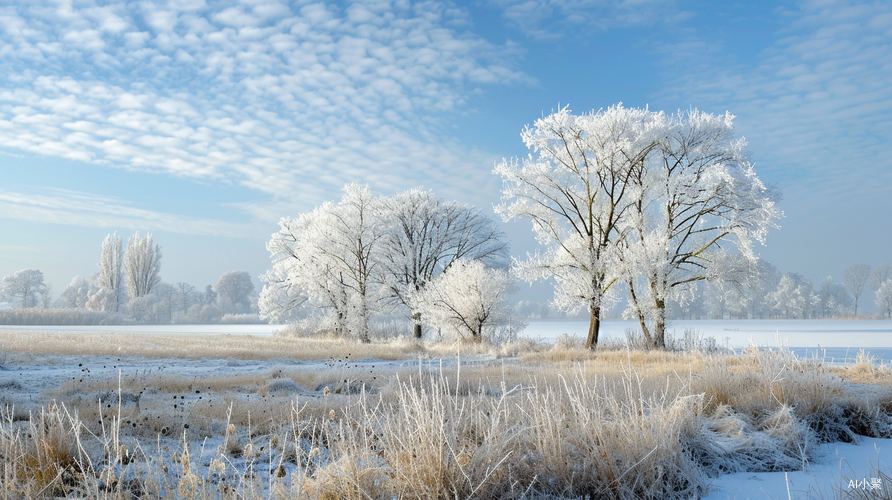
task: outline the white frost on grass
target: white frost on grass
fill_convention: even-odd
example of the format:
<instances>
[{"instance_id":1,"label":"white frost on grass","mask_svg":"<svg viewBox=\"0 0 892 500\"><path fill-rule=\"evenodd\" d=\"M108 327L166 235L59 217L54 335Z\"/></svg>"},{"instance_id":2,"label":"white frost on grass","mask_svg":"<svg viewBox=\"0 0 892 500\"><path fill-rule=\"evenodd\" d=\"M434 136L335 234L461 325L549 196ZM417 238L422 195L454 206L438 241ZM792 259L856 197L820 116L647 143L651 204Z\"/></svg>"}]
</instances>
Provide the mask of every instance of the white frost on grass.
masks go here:
<instances>
[{"instance_id":1,"label":"white frost on grass","mask_svg":"<svg viewBox=\"0 0 892 500\"><path fill-rule=\"evenodd\" d=\"M801 471L752 473L748 472L722 475L711 482L708 495L703 500L725 500L804 499L871 498L886 498L892 494L892 468L892 439L859 437L860 444L832 443L820 446L820 455Z\"/></svg>"}]
</instances>

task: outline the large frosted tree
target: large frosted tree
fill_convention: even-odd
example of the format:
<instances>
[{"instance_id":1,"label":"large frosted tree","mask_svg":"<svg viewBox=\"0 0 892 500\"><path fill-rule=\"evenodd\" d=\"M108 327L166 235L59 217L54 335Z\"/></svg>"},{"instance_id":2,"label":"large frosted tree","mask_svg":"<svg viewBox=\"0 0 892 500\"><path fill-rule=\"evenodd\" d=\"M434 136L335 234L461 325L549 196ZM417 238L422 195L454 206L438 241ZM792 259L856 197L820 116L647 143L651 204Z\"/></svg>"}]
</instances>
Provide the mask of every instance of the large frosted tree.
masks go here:
<instances>
[{"instance_id":1,"label":"large frosted tree","mask_svg":"<svg viewBox=\"0 0 892 500\"><path fill-rule=\"evenodd\" d=\"M134 299L147 296L155 285L160 281L161 250L159 245L153 243L152 234L148 233L143 239L137 231L128 241L125 267L126 267L127 286L130 298Z\"/></svg>"},{"instance_id":2,"label":"large frosted tree","mask_svg":"<svg viewBox=\"0 0 892 500\"><path fill-rule=\"evenodd\" d=\"M109 312L118 312L123 301L123 274L124 268L122 238L115 233L109 235L103 240L100 261L98 265L99 269L95 284L96 289L86 304L87 309Z\"/></svg>"},{"instance_id":3,"label":"large frosted tree","mask_svg":"<svg viewBox=\"0 0 892 500\"><path fill-rule=\"evenodd\" d=\"M565 311L585 306L591 315L586 345L591 349L597 345L602 311L617 280L621 278L618 263L618 243L622 238L623 223L635 198L631 192L633 177L651 152L658 147L665 134L665 115L616 105L604 110L575 116L566 108L536 121L534 126L525 128L520 136L532 154L521 160L502 161L494 169L504 180L503 201L495 210L506 221L517 218L530 218L537 239L544 249L518 266L520 277L529 281L553 277L556 283L555 303Z\"/></svg>"},{"instance_id":4,"label":"large frosted tree","mask_svg":"<svg viewBox=\"0 0 892 500\"><path fill-rule=\"evenodd\" d=\"M385 236L381 246L381 270L389 299L407 307L413 322L413 334L417 339L422 336L423 328L422 293L429 283L460 259L475 260L488 265L504 265L507 255L507 246L502 233L491 220L475 208L453 201L449 202L442 200L429 191L416 188L397 194L384 201Z\"/></svg>"},{"instance_id":5,"label":"large frosted tree","mask_svg":"<svg viewBox=\"0 0 892 500\"><path fill-rule=\"evenodd\" d=\"M645 159L633 166L630 184L634 202L619 225L623 228L622 261L630 296L629 306L651 348L665 348L666 304L672 300L678 301L690 296L689 290L696 281L731 279L741 282L747 280L739 265L729 266L725 264L736 260L723 258L729 244L735 246L742 257L754 265L757 259L753 249L755 242L764 243L767 233L781 215L775 204L776 195L761 182L744 152L745 142L734 135L731 114L715 115L694 110L669 117L663 124L662 138Z\"/></svg>"}]
</instances>

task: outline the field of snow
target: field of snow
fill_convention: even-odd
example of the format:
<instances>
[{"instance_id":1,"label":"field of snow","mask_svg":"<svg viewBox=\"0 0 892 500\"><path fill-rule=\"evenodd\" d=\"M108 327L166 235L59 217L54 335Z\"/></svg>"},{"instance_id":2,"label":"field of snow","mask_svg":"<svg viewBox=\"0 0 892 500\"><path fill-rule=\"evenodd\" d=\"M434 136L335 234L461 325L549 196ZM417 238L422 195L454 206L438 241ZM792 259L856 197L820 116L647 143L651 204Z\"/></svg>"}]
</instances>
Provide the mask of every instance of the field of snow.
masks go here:
<instances>
[{"instance_id":1,"label":"field of snow","mask_svg":"<svg viewBox=\"0 0 892 500\"><path fill-rule=\"evenodd\" d=\"M124 412L149 419L132 425L139 436L149 436L188 421L207 439L190 441L199 450L228 446L219 422L228 420L226 413L235 405L236 413L244 413L251 425L257 426L256 412L268 412L287 417L292 397L325 405L324 385L335 389L341 381L380 377L385 373L416 373L421 368L418 357L410 354L407 359L386 361L380 358L295 360L283 349L281 357L252 360L249 345L247 358L185 359L177 357L139 357L51 355L24 352L6 355L0 362L0 385L4 390L1 398L16 404L23 415L57 399L77 404L85 418L96 400L116 400L122 379L125 386ZM706 498L712 499L801 498L888 498L892 487L892 440L861 437L857 444L833 443L820 446L820 453L800 471L726 474L712 480ZM872 353L892 351L892 321L724 321L675 321L669 327L680 337L686 329L693 329L731 347L744 347L752 340L758 345L773 347L781 345L848 351L852 358L859 347L867 347ZM5 330L132 333L134 341L146 335L174 335L178 345L188 334L207 340L208 336L225 335L236 343L261 341L280 345L280 340L269 338L279 325L169 325L159 326L59 327L0 327ZM587 329L587 321L544 321L531 323L522 336L552 340L565 333L582 337ZM605 321L602 338L624 339L625 328L634 328L634 321ZM197 452L195 464L202 474L208 473L212 458ZM174 451L182 440L182 435L171 431L162 441ZM490 359L503 371L518 361ZM442 370L436 360L425 360L426 372ZM245 467L247 458L231 458L236 469ZM281 383L286 374L302 384ZM463 357L462 361L473 365L486 361ZM111 407L105 420L122 411ZM288 475L298 472L295 466L286 464ZM243 444L251 441L247 434L241 437ZM274 428L275 418L267 426ZM327 405L317 411L328 411ZM454 363L454 357L444 363Z\"/></svg>"}]
</instances>

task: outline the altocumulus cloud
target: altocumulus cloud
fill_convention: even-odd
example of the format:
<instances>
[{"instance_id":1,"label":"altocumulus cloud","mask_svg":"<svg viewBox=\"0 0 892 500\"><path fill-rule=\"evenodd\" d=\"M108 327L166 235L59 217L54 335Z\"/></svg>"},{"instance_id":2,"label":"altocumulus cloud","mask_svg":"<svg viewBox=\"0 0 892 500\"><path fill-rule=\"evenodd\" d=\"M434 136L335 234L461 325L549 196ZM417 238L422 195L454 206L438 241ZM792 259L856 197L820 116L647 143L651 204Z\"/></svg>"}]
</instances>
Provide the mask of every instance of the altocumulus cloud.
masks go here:
<instances>
[{"instance_id":1,"label":"altocumulus cloud","mask_svg":"<svg viewBox=\"0 0 892 500\"><path fill-rule=\"evenodd\" d=\"M892 3L848 0L805 0L783 15L789 22L772 45L761 54L754 66L727 63L708 41L695 36L666 48L668 71L676 75L661 100L693 103L701 107L727 109L739 116L738 122L755 148L760 171L790 189L839 198L856 193L885 197L892 182L892 91L892 51L888 48L892 29ZM684 61L688 71L681 72L674 70Z\"/></svg>"},{"instance_id":2,"label":"altocumulus cloud","mask_svg":"<svg viewBox=\"0 0 892 500\"><path fill-rule=\"evenodd\" d=\"M251 1L206 3L202 0L106 2L83 1L29 2L0 8L0 59L5 70L0 76L0 148L165 174L235 183L269 194L273 203L280 195L299 193L307 200L319 202L349 181L369 182L376 190L432 183L458 189L491 182L491 157L443 137L441 118L466 107L465 96L482 86L527 83L531 78L511 68L512 52L461 30L463 14L436 2L368 1L335 6L303 2ZM258 215L268 215L261 206L244 206ZM15 203L8 192L3 203Z\"/></svg>"}]
</instances>

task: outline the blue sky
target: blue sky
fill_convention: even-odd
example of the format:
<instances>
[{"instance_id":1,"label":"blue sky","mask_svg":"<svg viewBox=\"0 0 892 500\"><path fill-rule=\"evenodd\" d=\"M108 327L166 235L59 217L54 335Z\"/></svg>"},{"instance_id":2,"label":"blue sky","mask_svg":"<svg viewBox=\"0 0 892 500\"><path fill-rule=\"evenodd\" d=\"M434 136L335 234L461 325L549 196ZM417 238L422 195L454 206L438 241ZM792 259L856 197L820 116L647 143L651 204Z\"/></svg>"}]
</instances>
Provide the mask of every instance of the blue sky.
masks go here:
<instances>
[{"instance_id":1,"label":"blue sky","mask_svg":"<svg viewBox=\"0 0 892 500\"><path fill-rule=\"evenodd\" d=\"M0 8L0 276L28 267L42 269L58 294L74 276L94 273L104 235L151 231L163 249L162 278L205 286L229 270L246 270L256 277L270 266L265 246L280 217L307 211L323 201L337 199L345 182L364 182L383 195L422 185L441 196L489 209L499 199L500 180L491 173L495 161L527 153L518 136L523 126L565 104L580 113L614 104L672 111L694 107L716 113L730 111L764 182L781 188L786 216L758 253L784 271L798 271L816 282L857 262L875 264L892 261L892 209L892 3L822 0L738 3L658 0L497 0L486 2L403 1L333 2L150 0L110 1L18 1ZM526 223L505 226L517 255L532 249L533 241Z\"/></svg>"}]
</instances>

